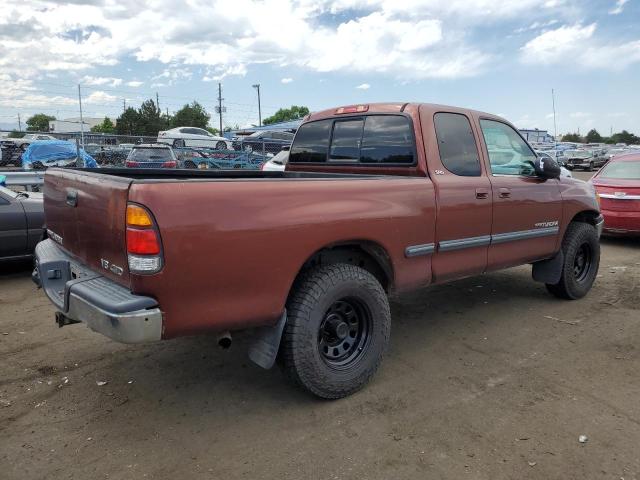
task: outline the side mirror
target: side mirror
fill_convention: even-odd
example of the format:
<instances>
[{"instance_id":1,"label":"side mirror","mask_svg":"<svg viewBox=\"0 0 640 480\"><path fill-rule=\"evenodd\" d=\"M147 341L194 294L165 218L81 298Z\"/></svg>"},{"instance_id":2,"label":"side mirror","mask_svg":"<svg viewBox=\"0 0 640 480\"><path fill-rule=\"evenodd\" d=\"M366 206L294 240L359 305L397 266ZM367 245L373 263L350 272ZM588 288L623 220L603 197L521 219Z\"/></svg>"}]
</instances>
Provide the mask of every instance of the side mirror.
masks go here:
<instances>
[{"instance_id":1,"label":"side mirror","mask_svg":"<svg viewBox=\"0 0 640 480\"><path fill-rule=\"evenodd\" d=\"M547 157L538 157L534 163L534 167L536 175L541 178L548 179L556 179L560 178L561 174L561 169L558 163L554 159Z\"/></svg>"}]
</instances>

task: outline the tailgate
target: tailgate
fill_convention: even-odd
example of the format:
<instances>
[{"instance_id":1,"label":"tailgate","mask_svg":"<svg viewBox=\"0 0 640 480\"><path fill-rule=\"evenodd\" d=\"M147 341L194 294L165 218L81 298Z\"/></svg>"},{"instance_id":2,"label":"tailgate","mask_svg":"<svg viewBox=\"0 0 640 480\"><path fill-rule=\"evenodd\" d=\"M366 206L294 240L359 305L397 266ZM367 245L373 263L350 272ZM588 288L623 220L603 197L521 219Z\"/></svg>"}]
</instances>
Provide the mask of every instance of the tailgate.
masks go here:
<instances>
[{"instance_id":1,"label":"tailgate","mask_svg":"<svg viewBox=\"0 0 640 480\"><path fill-rule=\"evenodd\" d=\"M49 169L45 175L44 190L44 199L45 221L51 237L69 253L88 267L122 285L129 286L129 276L126 249L126 234L125 227L128 192L132 179L76 170ZM113 268L119 274L107 269L110 265L123 269Z\"/></svg>"}]
</instances>

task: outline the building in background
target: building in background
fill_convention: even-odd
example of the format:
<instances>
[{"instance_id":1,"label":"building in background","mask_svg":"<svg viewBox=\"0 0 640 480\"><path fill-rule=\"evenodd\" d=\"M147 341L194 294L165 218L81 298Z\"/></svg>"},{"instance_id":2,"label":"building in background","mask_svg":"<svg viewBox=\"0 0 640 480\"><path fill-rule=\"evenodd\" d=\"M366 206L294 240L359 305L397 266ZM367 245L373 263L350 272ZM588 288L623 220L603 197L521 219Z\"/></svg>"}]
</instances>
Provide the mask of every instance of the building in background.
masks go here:
<instances>
[{"instance_id":1,"label":"building in background","mask_svg":"<svg viewBox=\"0 0 640 480\"><path fill-rule=\"evenodd\" d=\"M99 118L83 117L83 128L81 128L81 124L79 116L62 120L54 120L49 122L49 131L53 133L80 133L82 129L85 133L90 132L91 128L102 123L105 118Z\"/></svg>"},{"instance_id":2,"label":"building in background","mask_svg":"<svg viewBox=\"0 0 640 480\"><path fill-rule=\"evenodd\" d=\"M549 134L547 130L531 129L519 129L519 131L524 138L530 143L552 143L555 141L553 135Z\"/></svg>"}]
</instances>

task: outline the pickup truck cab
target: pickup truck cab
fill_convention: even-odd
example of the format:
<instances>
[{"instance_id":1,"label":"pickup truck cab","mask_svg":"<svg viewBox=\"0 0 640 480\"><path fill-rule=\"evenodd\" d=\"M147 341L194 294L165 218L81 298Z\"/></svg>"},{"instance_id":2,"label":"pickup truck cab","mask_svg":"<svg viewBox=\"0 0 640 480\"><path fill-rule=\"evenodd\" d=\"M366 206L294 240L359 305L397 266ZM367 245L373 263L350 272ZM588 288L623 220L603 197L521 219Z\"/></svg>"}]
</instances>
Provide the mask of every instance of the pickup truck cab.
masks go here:
<instances>
[{"instance_id":1,"label":"pickup truck cab","mask_svg":"<svg viewBox=\"0 0 640 480\"><path fill-rule=\"evenodd\" d=\"M231 331L253 329L256 337L248 352L255 363L269 369L278 356L287 375L299 385L322 398L339 398L360 389L374 374L389 343L391 320L387 295L523 264L533 264L533 279L545 283L552 294L570 300L585 296L595 280L599 263L599 237L603 222L593 185L563 176L553 159L539 159L514 127L498 116L460 108L418 103L387 103L334 108L307 116L294 137L285 172L134 169L49 169L45 177L45 209L49 238L37 245L35 278L56 307L58 325L83 322L96 331L122 342L146 342L217 331L227 343ZM266 245L278 245L280 254L265 254Z\"/></svg>"}]
</instances>

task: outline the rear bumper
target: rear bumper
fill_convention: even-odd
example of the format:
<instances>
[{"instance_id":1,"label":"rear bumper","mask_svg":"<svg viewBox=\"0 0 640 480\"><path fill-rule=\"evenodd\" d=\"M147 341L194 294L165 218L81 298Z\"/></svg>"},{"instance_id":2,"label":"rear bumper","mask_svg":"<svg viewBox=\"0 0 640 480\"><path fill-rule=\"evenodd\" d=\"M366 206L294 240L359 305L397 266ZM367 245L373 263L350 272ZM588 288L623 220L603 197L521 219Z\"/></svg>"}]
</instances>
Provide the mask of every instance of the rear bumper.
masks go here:
<instances>
[{"instance_id":1,"label":"rear bumper","mask_svg":"<svg viewBox=\"0 0 640 480\"><path fill-rule=\"evenodd\" d=\"M35 252L35 267L33 275L34 282L44 290L47 296L60 313L56 315L65 319L65 323L82 322L93 330L119 342L126 343L143 343L161 340L163 319L161 311L156 300L150 297L133 295L125 288L91 270L68 255L51 240L47 239L37 244Z\"/></svg>"},{"instance_id":2,"label":"rear bumper","mask_svg":"<svg viewBox=\"0 0 640 480\"><path fill-rule=\"evenodd\" d=\"M606 233L619 234L640 235L640 212L629 212L621 211L603 210L604 220L604 230Z\"/></svg>"}]
</instances>

